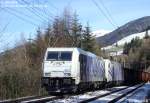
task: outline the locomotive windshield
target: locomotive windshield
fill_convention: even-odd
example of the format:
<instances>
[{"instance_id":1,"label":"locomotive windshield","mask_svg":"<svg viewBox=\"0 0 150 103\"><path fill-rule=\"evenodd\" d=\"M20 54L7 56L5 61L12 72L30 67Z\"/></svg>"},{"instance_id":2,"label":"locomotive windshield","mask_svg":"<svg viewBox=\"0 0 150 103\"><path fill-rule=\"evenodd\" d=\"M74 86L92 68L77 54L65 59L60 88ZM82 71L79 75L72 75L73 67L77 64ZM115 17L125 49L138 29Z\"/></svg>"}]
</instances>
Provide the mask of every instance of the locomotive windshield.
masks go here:
<instances>
[{"instance_id":1,"label":"locomotive windshield","mask_svg":"<svg viewBox=\"0 0 150 103\"><path fill-rule=\"evenodd\" d=\"M47 59L48 60L58 60L58 57L59 53L57 52L48 52Z\"/></svg>"},{"instance_id":2,"label":"locomotive windshield","mask_svg":"<svg viewBox=\"0 0 150 103\"><path fill-rule=\"evenodd\" d=\"M62 60L67 61L71 61L72 57L72 52L63 52L59 53L61 54L59 59Z\"/></svg>"},{"instance_id":3,"label":"locomotive windshield","mask_svg":"<svg viewBox=\"0 0 150 103\"><path fill-rule=\"evenodd\" d=\"M55 52L51 51L49 52L48 52L47 56L47 60L51 60L60 61L71 61L72 57L72 52L64 52L66 51L59 52Z\"/></svg>"}]
</instances>

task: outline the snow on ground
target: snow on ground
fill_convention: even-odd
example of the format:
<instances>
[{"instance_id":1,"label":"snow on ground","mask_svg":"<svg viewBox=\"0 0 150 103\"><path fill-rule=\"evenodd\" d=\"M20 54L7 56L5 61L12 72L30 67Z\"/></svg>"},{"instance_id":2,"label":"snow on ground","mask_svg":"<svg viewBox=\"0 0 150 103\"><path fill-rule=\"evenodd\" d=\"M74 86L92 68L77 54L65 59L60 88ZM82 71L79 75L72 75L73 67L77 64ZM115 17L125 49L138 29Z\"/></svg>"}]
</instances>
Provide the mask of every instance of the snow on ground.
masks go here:
<instances>
[{"instance_id":1,"label":"snow on ground","mask_svg":"<svg viewBox=\"0 0 150 103\"><path fill-rule=\"evenodd\" d=\"M137 86L133 86L123 90L116 92L101 98L95 100L89 103L107 103L122 95L128 92L128 91L132 91L130 90L134 89L140 85L135 85Z\"/></svg>"},{"instance_id":2,"label":"snow on ground","mask_svg":"<svg viewBox=\"0 0 150 103\"><path fill-rule=\"evenodd\" d=\"M114 52L110 52L109 55L112 56L121 55L123 52L123 50L118 50Z\"/></svg>"},{"instance_id":3,"label":"snow on ground","mask_svg":"<svg viewBox=\"0 0 150 103\"><path fill-rule=\"evenodd\" d=\"M99 90L91 92L88 92L83 94L72 96L68 97L70 98L60 99L53 101L47 102L50 103L77 103L82 101L85 100L95 97L97 97L97 96L109 93L112 91L116 90L127 87L125 86L118 86L120 87L115 87L104 90Z\"/></svg>"},{"instance_id":4,"label":"snow on ground","mask_svg":"<svg viewBox=\"0 0 150 103\"><path fill-rule=\"evenodd\" d=\"M144 103L142 102L146 103L145 102L149 103L150 101L150 83L146 83L145 85L139 88L135 91L132 93L128 95L124 98L117 102L120 103L120 102L123 103Z\"/></svg>"},{"instance_id":5,"label":"snow on ground","mask_svg":"<svg viewBox=\"0 0 150 103\"><path fill-rule=\"evenodd\" d=\"M96 97L96 96L105 94L110 92L111 91L103 90L99 90L101 91L90 92L83 94L78 95L69 97L70 98L60 99L48 102L49 103L76 103L80 102L84 100L86 100L90 98Z\"/></svg>"}]
</instances>

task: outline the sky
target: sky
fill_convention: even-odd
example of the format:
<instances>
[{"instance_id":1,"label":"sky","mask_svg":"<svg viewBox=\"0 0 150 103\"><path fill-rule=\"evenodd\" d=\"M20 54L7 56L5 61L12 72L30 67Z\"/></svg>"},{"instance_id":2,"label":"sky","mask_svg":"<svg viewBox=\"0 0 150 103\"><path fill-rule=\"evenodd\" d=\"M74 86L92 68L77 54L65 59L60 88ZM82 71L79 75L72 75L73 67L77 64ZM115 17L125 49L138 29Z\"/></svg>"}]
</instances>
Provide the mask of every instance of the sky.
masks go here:
<instances>
[{"instance_id":1,"label":"sky","mask_svg":"<svg viewBox=\"0 0 150 103\"><path fill-rule=\"evenodd\" d=\"M20 38L34 38L38 27L46 27L48 23L48 21L51 22L54 18L55 16L60 15L63 11L65 7L69 7L72 11L76 11L79 16L79 17L80 22L85 26L88 21L90 25L92 30L92 31L103 30L107 30L111 31L124 24L132 20L142 17L146 16L150 16L150 11L149 13L150 8L149 3L150 5L150 0L0 0L0 44L1 48L0 49L3 48L9 47L15 44L19 44L16 42L22 39ZM99 8L96 6L99 5ZM97 5L95 3L96 1Z\"/></svg>"}]
</instances>

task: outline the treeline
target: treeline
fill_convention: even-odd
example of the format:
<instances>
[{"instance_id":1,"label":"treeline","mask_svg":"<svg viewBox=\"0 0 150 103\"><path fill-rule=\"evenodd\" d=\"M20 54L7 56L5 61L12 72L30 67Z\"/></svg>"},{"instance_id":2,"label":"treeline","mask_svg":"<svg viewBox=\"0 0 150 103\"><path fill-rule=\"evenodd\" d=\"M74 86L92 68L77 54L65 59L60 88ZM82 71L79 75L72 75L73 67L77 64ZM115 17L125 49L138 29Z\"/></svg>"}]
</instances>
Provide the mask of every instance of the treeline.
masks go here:
<instances>
[{"instance_id":1,"label":"treeline","mask_svg":"<svg viewBox=\"0 0 150 103\"><path fill-rule=\"evenodd\" d=\"M127 43L125 43L124 48L124 49L123 53L127 55L126 62L130 63L132 64L132 68L144 70L148 69L148 68L150 65L150 37L148 33L148 30L146 30L145 35L146 36L142 39L140 39L137 37L131 40L131 42Z\"/></svg>"},{"instance_id":2,"label":"treeline","mask_svg":"<svg viewBox=\"0 0 150 103\"><path fill-rule=\"evenodd\" d=\"M93 52L98 55L101 55L100 47L96 42L95 37L91 34L91 29L88 22L86 26L83 26L80 22L76 13L73 13L66 9L62 15L61 16L57 16L53 22L49 24L47 28L45 29L38 28L36 35L36 38L32 39L28 41L24 40L22 40L20 45L18 45L12 49L4 52L0 54L0 100L4 99L21 97L25 96L36 95L42 95L47 94L45 90L41 88L41 84L42 68L42 62L44 55L44 53L47 47L79 47L85 50L87 50Z\"/></svg>"}]
</instances>

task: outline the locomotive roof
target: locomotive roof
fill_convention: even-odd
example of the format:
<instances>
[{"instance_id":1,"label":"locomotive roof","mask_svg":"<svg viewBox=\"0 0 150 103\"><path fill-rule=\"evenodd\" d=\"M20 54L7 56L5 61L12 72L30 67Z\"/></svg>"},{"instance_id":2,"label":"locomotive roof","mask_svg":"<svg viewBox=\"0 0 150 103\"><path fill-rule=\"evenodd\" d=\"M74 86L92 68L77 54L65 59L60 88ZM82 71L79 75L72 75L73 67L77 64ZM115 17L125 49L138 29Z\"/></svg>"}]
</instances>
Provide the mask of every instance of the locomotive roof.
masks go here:
<instances>
[{"instance_id":1,"label":"locomotive roof","mask_svg":"<svg viewBox=\"0 0 150 103\"><path fill-rule=\"evenodd\" d=\"M80 53L86 55L93 57L99 57L94 54L90 52L83 50L79 48L73 47L74 48L66 47L61 47L57 48L59 47L56 47L52 48L47 48L47 51L72 51L76 50Z\"/></svg>"}]
</instances>

